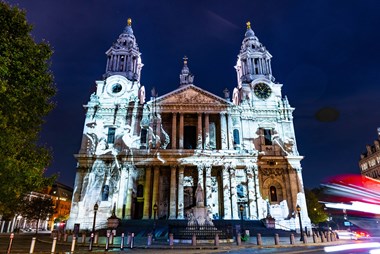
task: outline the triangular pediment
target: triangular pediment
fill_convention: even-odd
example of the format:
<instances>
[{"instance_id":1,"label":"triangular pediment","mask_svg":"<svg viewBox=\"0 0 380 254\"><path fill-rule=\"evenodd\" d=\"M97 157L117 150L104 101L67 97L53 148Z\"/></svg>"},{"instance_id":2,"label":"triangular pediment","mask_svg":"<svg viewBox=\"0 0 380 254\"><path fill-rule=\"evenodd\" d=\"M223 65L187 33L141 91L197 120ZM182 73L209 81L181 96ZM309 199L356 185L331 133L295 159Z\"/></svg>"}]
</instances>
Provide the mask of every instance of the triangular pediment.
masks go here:
<instances>
[{"instance_id":1,"label":"triangular pediment","mask_svg":"<svg viewBox=\"0 0 380 254\"><path fill-rule=\"evenodd\" d=\"M155 103L162 105L185 104L193 104L200 105L204 104L223 105L228 105L231 103L224 99L209 92L193 85L187 85L189 86L182 87L169 93L157 98Z\"/></svg>"}]
</instances>

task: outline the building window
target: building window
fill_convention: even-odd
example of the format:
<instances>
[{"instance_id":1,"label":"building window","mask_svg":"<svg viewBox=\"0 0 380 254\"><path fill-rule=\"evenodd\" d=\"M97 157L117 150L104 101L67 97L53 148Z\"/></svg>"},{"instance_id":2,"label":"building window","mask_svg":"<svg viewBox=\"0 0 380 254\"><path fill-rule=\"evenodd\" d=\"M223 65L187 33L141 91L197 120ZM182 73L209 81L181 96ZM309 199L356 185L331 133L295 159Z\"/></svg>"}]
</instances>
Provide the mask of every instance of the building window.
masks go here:
<instances>
[{"instance_id":1,"label":"building window","mask_svg":"<svg viewBox=\"0 0 380 254\"><path fill-rule=\"evenodd\" d=\"M277 192L276 187L272 186L270 188L270 196L271 202L277 202Z\"/></svg>"},{"instance_id":2,"label":"building window","mask_svg":"<svg viewBox=\"0 0 380 254\"><path fill-rule=\"evenodd\" d=\"M264 141L265 145L272 145L272 133L271 129L265 129L263 130L264 134Z\"/></svg>"},{"instance_id":3,"label":"building window","mask_svg":"<svg viewBox=\"0 0 380 254\"><path fill-rule=\"evenodd\" d=\"M109 144L113 144L115 140L115 130L117 129L113 128L109 128L108 133L107 143Z\"/></svg>"},{"instance_id":4,"label":"building window","mask_svg":"<svg viewBox=\"0 0 380 254\"><path fill-rule=\"evenodd\" d=\"M108 201L109 193L109 185L104 185L102 193L102 201Z\"/></svg>"},{"instance_id":5,"label":"building window","mask_svg":"<svg viewBox=\"0 0 380 254\"><path fill-rule=\"evenodd\" d=\"M141 129L141 135L140 140L141 144L145 144L146 143L147 135L147 130L145 129Z\"/></svg>"},{"instance_id":6,"label":"building window","mask_svg":"<svg viewBox=\"0 0 380 254\"><path fill-rule=\"evenodd\" d=\"M240 141L239 130L235 129L233 131L233 139L234 149L237 150L240 144Z\"/></svg>"}]
</instances>

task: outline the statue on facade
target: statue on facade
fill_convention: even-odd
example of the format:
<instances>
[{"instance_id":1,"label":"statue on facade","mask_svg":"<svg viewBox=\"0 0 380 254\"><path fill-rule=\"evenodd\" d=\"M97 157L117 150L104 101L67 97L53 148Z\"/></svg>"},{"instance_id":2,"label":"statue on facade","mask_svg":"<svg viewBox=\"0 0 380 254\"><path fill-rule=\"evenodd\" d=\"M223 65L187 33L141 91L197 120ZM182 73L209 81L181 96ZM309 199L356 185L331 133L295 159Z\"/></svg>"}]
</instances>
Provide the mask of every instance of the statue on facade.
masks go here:
<instances>
[{"instance_id":1,"label":"statue on facade","mask_svg":"<svg viewBox=\"0 0 380 254\"><path fill-rule=\"evenodd\" d=\"M199 182L198 185L198 186L196 190L196 206L199 207L204 207L204 196L203 189L200 184Z\"/></svg>"}]
</instances>

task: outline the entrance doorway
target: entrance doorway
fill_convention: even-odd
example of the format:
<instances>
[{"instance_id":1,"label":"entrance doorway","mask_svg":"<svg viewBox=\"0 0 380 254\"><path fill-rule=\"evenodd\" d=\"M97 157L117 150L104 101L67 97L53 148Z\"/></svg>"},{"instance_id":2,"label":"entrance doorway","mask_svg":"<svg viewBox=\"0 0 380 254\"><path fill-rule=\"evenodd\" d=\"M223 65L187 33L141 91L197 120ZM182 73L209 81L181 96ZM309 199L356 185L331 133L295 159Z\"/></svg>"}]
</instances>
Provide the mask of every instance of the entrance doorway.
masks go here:
<instances>
[{"instance_id":1,"label":"entrance doorway","mask_svg":"<svg viewBox=\"0 0 380 254\"><path fill-rule=\"evenodd\" d=\"M196 149L196 127L194 126L185 126L184 129L184 149Z\"/></svg>"}]
</instances>

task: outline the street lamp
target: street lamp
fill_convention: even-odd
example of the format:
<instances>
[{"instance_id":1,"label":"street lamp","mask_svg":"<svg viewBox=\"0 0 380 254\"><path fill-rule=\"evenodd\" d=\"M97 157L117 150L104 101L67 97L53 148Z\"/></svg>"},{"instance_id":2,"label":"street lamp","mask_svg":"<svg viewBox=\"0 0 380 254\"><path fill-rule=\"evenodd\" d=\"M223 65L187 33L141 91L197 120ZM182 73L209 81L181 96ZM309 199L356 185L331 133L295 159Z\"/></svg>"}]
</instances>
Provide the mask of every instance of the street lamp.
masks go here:
<instances>
[{"instance_id":1,"label":"street lamp","mask_svg":"<svg viewBox=\"0 0 380 254\"><path fill-rule=\"evenodd\" d=\"M156 220L156 217L158 208L157 204L154 204L153 208L154 212L154 220Z\"/></svg>"},{"instance_id":2,"label":"street lamp","mask_svg":"<svg viewBox=\"0 0 380 254\"><path fill-rule=\"evenodd\" d=\"M300 232L301 236L300 241L303 241L304 239L303 233L303 229L301 215L301 208L298 204L296 207L297 213L298 211L299 220L300 228Z\"/></svg>"},{"instance_id":3,"label":"street lamp","mask_svg":"<svg viewBox=\"0 0 380 254\"><path fill-rule=\"evenodd\" d=\"M154 213L154 217L153 232L153 240L155 240L155 236L156 224L156 219L158 207L157 204L154 204L153 209Z\"/></svg>"},{"instance_id":4,"label":"street lamp","mask_svg":"<svg viewBox=\"0 0 380 254\"><path fill-rule=\"evenodd\" d=\"M241 230L241 231L245 231L243 229L243 214L244 208L243 204L240 204L239 208L240 212L241 222L242 225L240 226L242 227Z\"/></svg>"},{"instance_id":5,"label":"street lamp","mask_svg":"<svg viewBox=\"0 0 380 254\"><path fill-rule=\"evenodd\" d=\"M94 217L93 222L92 233L96 232L95 231L95 227L96 219L97 211L99 207L97 203L95 203L94 208Z\"/></svg>"}]
</instances>

